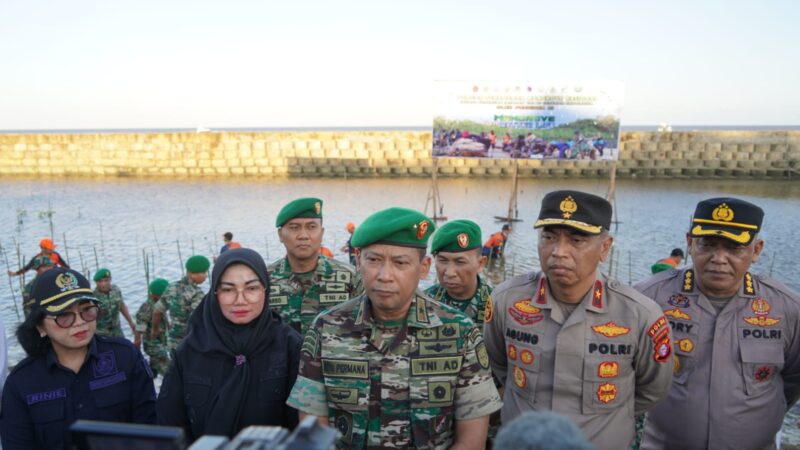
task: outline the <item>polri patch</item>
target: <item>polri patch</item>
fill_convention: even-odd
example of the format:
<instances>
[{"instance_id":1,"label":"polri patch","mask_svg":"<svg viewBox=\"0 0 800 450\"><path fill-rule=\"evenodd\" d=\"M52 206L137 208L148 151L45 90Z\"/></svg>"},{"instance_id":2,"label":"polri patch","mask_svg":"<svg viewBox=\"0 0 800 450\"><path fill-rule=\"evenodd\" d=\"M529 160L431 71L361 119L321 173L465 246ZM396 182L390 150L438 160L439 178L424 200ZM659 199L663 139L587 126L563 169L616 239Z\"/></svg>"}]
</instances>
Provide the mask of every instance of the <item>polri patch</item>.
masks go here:
<instances>
[{"instance_id":1,"label":"polri patch","mask_svg":"<svg viewBox=\"0 0 800 450\"><path fill-rule=\"evenodd\" d=\"M524 370L517 366L514 366L513 372L515 384L520 388L524 388L527 383L527 378Z\"/></svg>"},{"instance_id":2,"label":"polri patch","mask_svg":"<svg viewBox=\"0 0 800 450\"><path fill-rule=\"evenodd\" d=\"M598 378L614 378L618 376L619 366L618 362L614 361L604 361L599 364L597 371Z\"/></svg>"}]
</instances>

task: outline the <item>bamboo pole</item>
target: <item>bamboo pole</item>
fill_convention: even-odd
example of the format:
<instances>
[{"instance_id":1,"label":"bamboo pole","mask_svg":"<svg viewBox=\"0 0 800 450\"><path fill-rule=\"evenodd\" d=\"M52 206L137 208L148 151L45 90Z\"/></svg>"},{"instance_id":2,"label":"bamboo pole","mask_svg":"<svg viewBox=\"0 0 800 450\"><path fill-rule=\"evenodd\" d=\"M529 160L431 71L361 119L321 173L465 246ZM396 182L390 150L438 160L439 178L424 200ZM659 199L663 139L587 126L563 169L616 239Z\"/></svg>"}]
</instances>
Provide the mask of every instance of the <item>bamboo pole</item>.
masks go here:
<instances>
[{"instance_id":1,"label":"bamboo pole","mask_svg":"<svg viewBox=\"0 0 800 450\"><path fill-rule=\"evenodd\" d=\"M22 321L19 311L18 305L16 299L12 280L9 275L8 280L9 286L16 316L17 316L18 321ZM2 252L3 257L8 270L10 271L11 267L5 249L0 242L0 252Z\"/></svg>"},{"instance_id":2,"label":"bamboo pole","mask_svg":"<svg viewBox=\"0 0 800 450\"><path fill-rule=\"evenodd\" d=\"M179 240L176 240L177 252L178 250L179 266L180 266L182 275L185 275L183 260L181 253L181 249L180 247Z\"/></svg>"}]
</instances>

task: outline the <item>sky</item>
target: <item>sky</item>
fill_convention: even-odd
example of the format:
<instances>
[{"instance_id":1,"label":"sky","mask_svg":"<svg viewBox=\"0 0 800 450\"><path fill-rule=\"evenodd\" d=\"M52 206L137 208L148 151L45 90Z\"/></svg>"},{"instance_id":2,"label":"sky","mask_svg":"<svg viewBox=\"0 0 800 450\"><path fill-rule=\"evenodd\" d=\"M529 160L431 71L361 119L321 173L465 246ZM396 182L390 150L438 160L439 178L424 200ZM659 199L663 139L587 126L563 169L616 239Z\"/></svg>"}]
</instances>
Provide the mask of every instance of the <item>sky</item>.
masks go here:
<instances>
[{"instance_id":1,"label":"sky","mask_svg":"<svg viewBox=\"0 0 800 450\"><path fill-rule=\"evenodd\" d=\"M429 127L433 118L434 80L517 81L542 80L618 80L626 83L621 125L800 125L800 3L795 1L673 1L667 2L571 0L396 1L154 0L121 1L0 0L0 130L234 127Z\"/></svg>"}]
</instances>

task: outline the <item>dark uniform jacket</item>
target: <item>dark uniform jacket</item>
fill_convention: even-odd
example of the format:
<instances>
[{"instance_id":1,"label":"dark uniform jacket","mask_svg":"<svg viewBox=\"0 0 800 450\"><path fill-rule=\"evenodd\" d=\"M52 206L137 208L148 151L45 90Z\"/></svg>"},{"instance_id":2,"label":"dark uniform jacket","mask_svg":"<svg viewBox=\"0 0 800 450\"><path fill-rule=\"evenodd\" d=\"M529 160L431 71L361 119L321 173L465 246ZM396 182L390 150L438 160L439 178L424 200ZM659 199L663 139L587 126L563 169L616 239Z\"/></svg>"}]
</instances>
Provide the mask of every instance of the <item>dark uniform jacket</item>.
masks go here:
<instances>
[{"instance_id":1,"label":"dark uniform jacket","mask_svg":"<svg viewBox=\"0 0 800 450\"><path fill-rule=\"evenodd\" d=\"M155 424L155 392L151 374L140 352L126 339L96 336L90 343L86 362L77 374L59 364L52 349L44 356L26 358L17 365L7 379L3 392L0 420L0 432L3 449L62 449L71 448L69 426L78 419Z\"/></svg>"},{"instance_id":2,"label":"dark uniform jacket","mask_svg":"<svg viewBox=\"0 0 800 450\"><path fill-rule=\"evenodd\" d=\"M673 381L667 400L655 407L648 415L642 449L751 449L774 448L774 436L780 428L786 411L800 396L800 297L780 283L767 277L746 273L740 290L719 313L696 285L694 270L687 269L662 272L634 287L657 302L664 312L673 330L675 357Z\"/></svg>"},{"instance_id":3,"label":"dark uniform jacket","mask_svg":"<svg viewBox=\"0 0 800 450\"><path fill-rule=\"evenodd\" d=\"M228 368L233 362L228 358L199 354L183 344L174 355L173 362L162 384L158 400L159 424L184 427L190 441L199 438L207 427L206 420L212 402L226 400L217 396L218 390L225 380ZM297 376L302 338L286 324L276 320L268 331L276 335L271 345L264 351L249 358L252 365L249 385L245 387L247 394L239 423L241 428L253 425L263 425L280 426L291 429L297 425L297 411L284 405Z\"/></svg>"}]
</instances>

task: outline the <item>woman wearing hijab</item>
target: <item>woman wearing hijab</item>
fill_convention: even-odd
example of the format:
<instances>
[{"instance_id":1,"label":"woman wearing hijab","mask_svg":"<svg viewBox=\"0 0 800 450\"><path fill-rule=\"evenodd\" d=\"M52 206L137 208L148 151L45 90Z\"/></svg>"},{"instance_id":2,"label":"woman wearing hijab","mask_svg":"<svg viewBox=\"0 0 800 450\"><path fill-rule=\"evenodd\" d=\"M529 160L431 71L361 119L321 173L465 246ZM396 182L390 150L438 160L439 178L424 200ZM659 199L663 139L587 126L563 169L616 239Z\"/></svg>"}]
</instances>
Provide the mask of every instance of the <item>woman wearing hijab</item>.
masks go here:
<instances>
[{"instance_id":1,"label":"woman wearing hijab","mask_svg":"<svg viewBox=\"0 0 800 450\"><path fill-rule=\"evenodd\" d=\"M297 423L297 412L285 404L297 376L302 336L286 324L268 307L267 293L269 289L266 265L260 255L251 249L229 249L217 259L212 273L211 288L189 321L189 334L176 351L159 393L157 408L159 424L184 427L188 440L194 440L203 435L224 435L230 437L249 425L267 425L294 428Z\"/></svg>"},{"instance_id":2,"label":"woman wearing hijab","mask_svg":"<svg viewBox=\"0 0 800 450\"><path fill-rule=\"evenodd\" d=\"M75 420L83 419L120 422L155 423L155 392L151 373L140 352L127 339L95 336L98 302L87 279L78 272L62 268L54 268L39 276L30 294L35 301L31 313L17 329L18 340L28 356L15 367L7 379L2 396L2 416L0 420L0 433L3 449L72 449L69 427Z\"/></svg>"}]
</instances>

